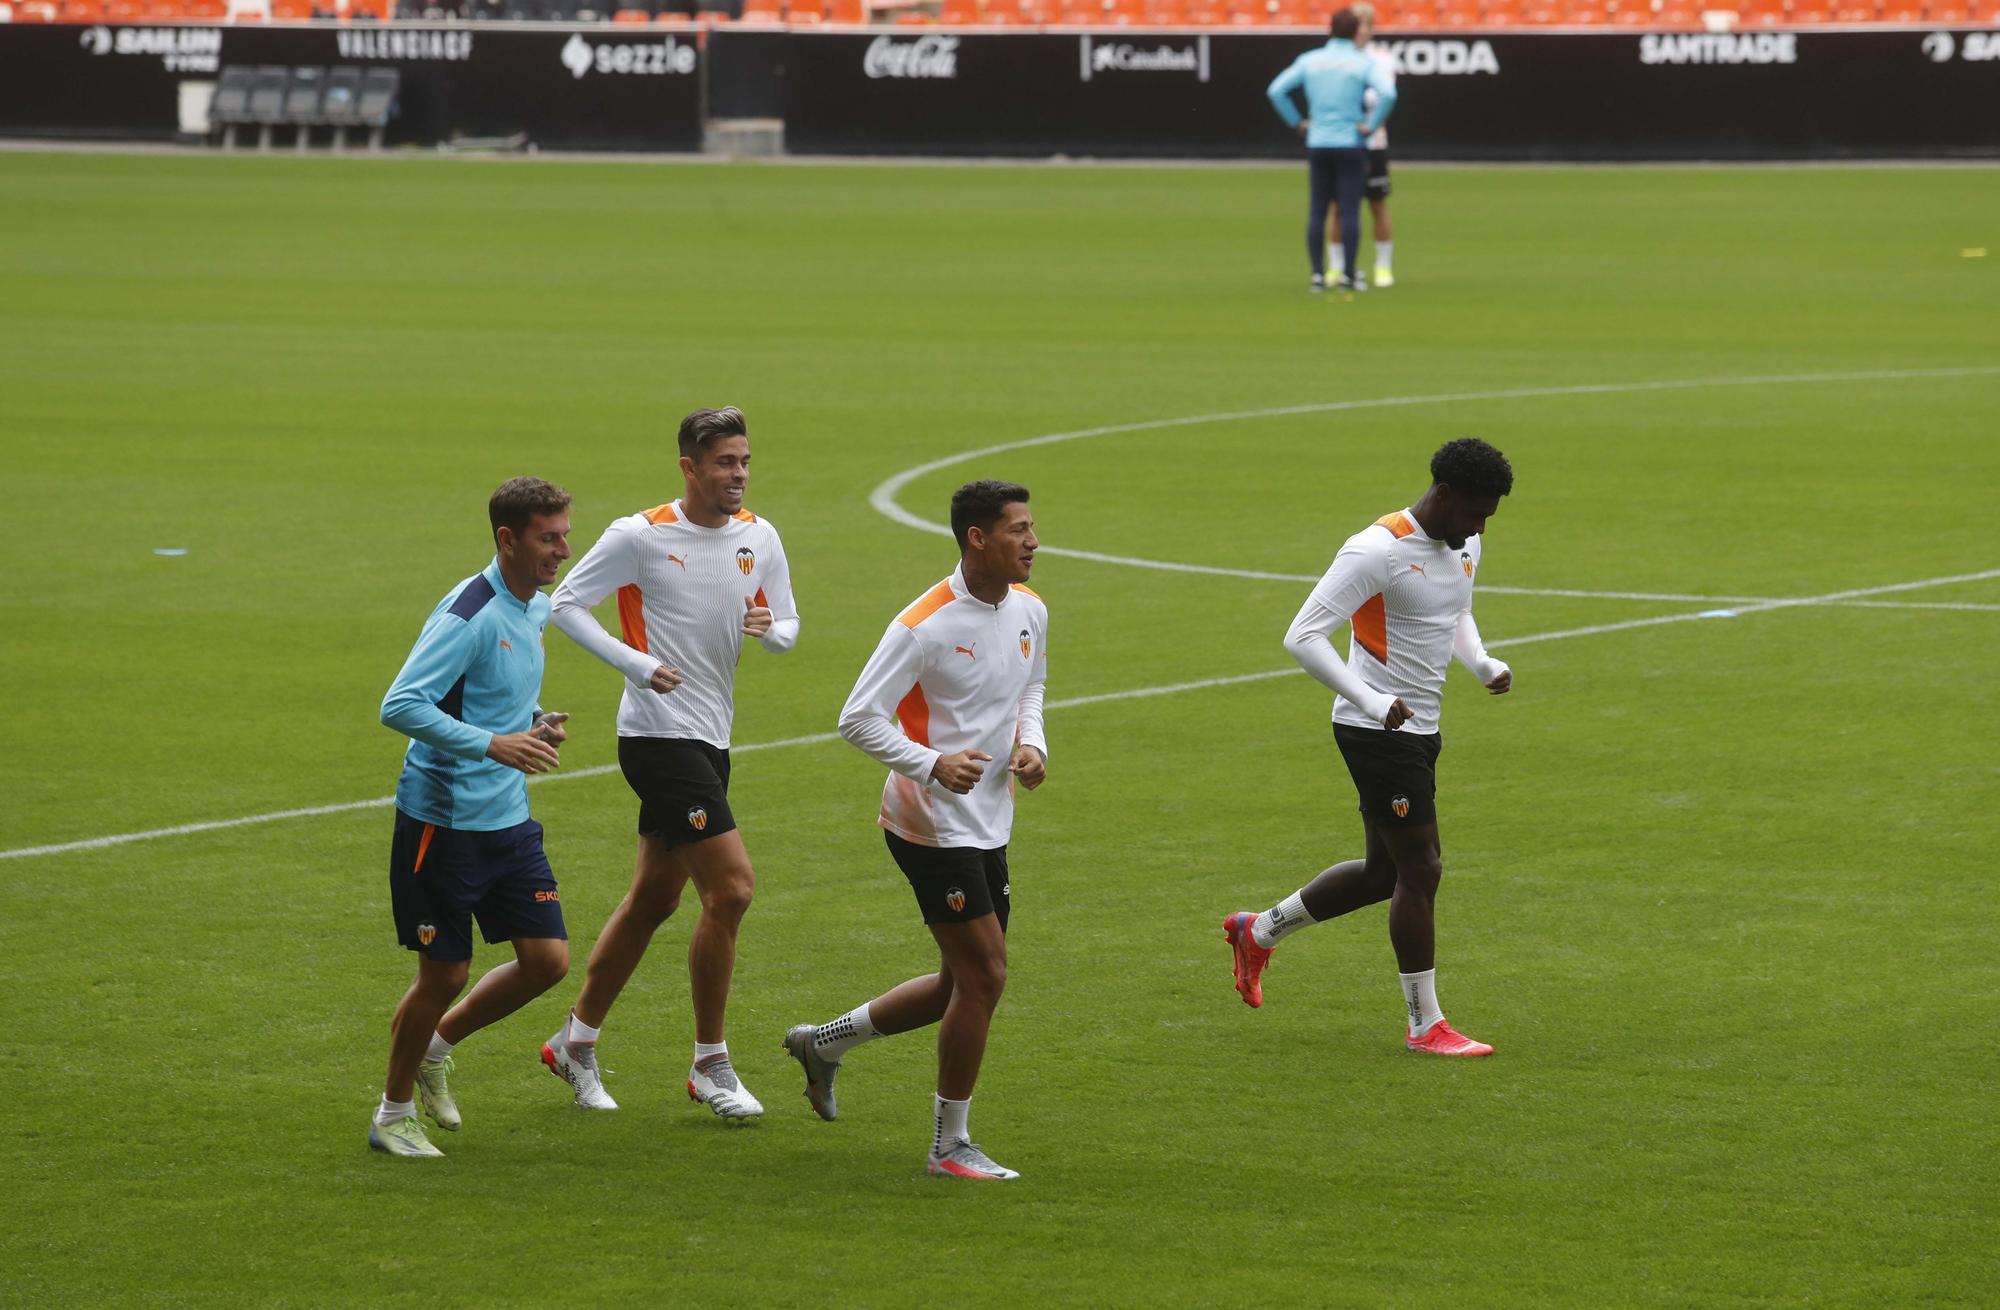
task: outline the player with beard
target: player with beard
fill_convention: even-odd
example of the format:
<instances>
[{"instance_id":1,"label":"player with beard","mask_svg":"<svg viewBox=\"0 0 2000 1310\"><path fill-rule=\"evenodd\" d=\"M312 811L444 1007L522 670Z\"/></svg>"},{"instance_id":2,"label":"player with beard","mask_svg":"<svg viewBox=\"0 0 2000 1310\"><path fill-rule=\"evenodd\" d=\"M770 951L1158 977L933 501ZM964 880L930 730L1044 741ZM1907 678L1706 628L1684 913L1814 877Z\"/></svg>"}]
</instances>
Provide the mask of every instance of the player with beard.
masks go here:
<instances>
[{"instance_id":1,"label":"player with beard","mask_svg":"<svg viewBox=\"0 0 2000 1310\"><path fill-rule=\"evenodd\" d=\"M1485 524L1512 487L1512 470L1498 449L1468 437L1445 444L1431 460L1432 484L1412 507L1390 514L1348 539L1291 624L1285 647L1312 675L1338 693L1332 714L1335 738L1358 792L1365 837L1365 858L1338 863L1264 913L1234 912L1224 919L1238 994L1252 1008L1262 1005L1261 977L1277 944L1298 930L1384 900L1406 1005L1409 1050L1449 1056L1489 1056L1494 1048L1458 1034L1443 1017L1435 990L1434 901L1443 869L1435 797L1441 689L1454 654L1493 695L1510 690L1510 668L1487 654L1470 609ZM1342 663L1330 645L1331 635L1351 622L1349 658Z\"/></svg>"},{"instance_id":2,"label":"player with beard","mask_svg":"<svg viewBox=\"0 0 2000 1310\"><path fill-rule=\"evenodd\" d=\"M1020 1175L992 1161L968 1136L969 1105L1006 973L1006 933L1011 895L1008 860L1015 782L1032 791L1044 781L1047 753L1042 710L1046 674L1047 606L1025 586L1038 545L1025 487L981 480L961 487L951 501L951 522L962 556L957 569L905 609L888 627L841 712L842 736L889 769L878 818L890 853L909 882L941 957L937 971L910 980L824 1025L795 1025L783 1042L805 1071L807 1098L822 1119L837 1117L833 1080L849 1050L876 1037L939 1025L930 1174L1003 1181Z\"/></svg>"},{"instance_id":3,"label":"player with beard","mask_svg":"<svg viewBox=\"0 0 2000 1310\"><path fill-rule=\"evenodd\" d=\"M727 1120L760 1116L763 1108L734 1072L723 1031L739 926L753 896L754 872L727 798L735 672L746 638L755 638L771 653L790 651L801 629L786 558L775 527L743 507L751 457L746 422L740 409L698 409L683 419L677 432L684 497L616 521L575 566L553 598L553 620L561 630L626 677L617 720L619 766L640 801L635 878L592 950L585 981L569 1020L542 1047L543 1063L570 1084L582 1108L617 1109L602 1083L595 1047L611 1007L690 881L701 901L687 953L696 1033L687 1094ZM616 592L622 640L605 631L590 610Z\"/></svg>"}]
</instances>

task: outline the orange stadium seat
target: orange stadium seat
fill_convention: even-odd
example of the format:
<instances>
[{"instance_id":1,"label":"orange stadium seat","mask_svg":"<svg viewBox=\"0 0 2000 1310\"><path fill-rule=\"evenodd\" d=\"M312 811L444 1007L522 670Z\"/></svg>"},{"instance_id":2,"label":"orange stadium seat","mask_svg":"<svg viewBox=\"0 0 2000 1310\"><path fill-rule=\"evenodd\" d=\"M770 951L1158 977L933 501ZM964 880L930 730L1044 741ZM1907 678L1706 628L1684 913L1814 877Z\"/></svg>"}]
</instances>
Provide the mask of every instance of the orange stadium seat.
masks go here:
<instances>
[{"instance_id":1,"label":"orange stadium seat","mask_svg":"<svg viewBox=\"0 0 2000 1310\"><path fill-rule=\"evenodd\" d=\"M1060 21L1067 24L1102 24L1105 20L1105 0L1060 0Z\"/></svg>"},{"instance_id":2,"label":"orange stadium seat","mask_svg":"<svg viewBox=\"0 0 2000 1310\"><path fill-rule=\"evenodd\" d=\"M843 24L861 24L867 21L868 15L864 0L831 0L827 9L828 21Z\"/></svg>"},{"instance_id":3,"label":"orange stadium seat","mask_svg":"<svg viewBox=\"0 0 2000 1310\"><path fill-rule=\"evenodd\" d=\"M1702 26L1701 10L1688 0L1663 0L1661 7L1655 14L1653 25L1664 28L1697 28Z\"/></svg>"},{"instance_id":4,"label":"orange stadium seat","mask_svg":"<svg viewBox=\"0 0 2000 1310\"><path fill-rule=\"evenodd\" d=\"M909 26L928 25L931 21L930 15L922 11L904 11L896 14L894 20L896 26Z\"/></svg>"},{"instance_id":5,"label":"orange stadium seat","mask_svg":"<svg viewBox=\"0 0 2000 1310\"><path fill-rule=\"evenodd\" d=\"M1608 23L1609 19L1608 13L1599 0L1570 0L1563 6L1562 21L1565 25L1578 26L1599 26Z\"/></svg>"},{"instance_id":6,"label":"orange stadium seat","mask_svg":"<svg viewBox=\"0 0 2000 1310\"><path fill-rule=\"evenodd\" d=\"M1786 0L1735 0L1738 27L1773 27L1786 25L1789 20L1789 6Z\"/></svg>"},{"instance_id":7,"label":"orange stadium seat","mask_svg":"<svg viewBox=\"0 0 2000 1310\"><path fill-rule=\"evenodd\" d=\"M942 22L954 24L967 24L979 22L981 15L979 0L943 0L940 16Z\"/></svg>"},{"instance_id":8,"label":"orange stadium seat","mask_svg":"<svg viewBox=\"0 0 2000 1310\"><path fill-rule=\"evenodd\" d=\"M1831 15L1823 0L1798 0L1797 4L1791 12L1790 21L1795 25L1808 25L1824 23L1831 21Z\"/></svg>"},{"instance_id":9,"label":"orange stadium seat","mask_svg":"<svg viewBox=\"0 0 2000 1310\"><path fill-rule=\"evenodd\" d=\"M102 21L104 14L104 7L100 0L62 0L58 10L58 21L65 23L80 24L96 23Z\"/></svg>"},{"instance_id":10,"label":"orange stadium seat","mask_svg":"<svg viewBox=\"0 0 2000 1310\"><path fill-rule=\"evenodd\" d=\"M826 18L826 10L823 0L792 0L787 9L787 21L796 24L815 24L824 22Z\"/></svg>"},{"instance_id":11,"label":"orange stadium seat","mask_svg":"<svg viewBox=\"0 0 2000 1310\"><path fill-rule=\"evenodd\" d=\"M1481 20L1481 0L1443 0L1439 10L1439 22L1442 27L1460 27L1477 26Z\"/></svg>"},{"instance_id":12,"label":"orange stadium seat","mask_svg":"<svg viewBox=\"0 0 2000 1310\"><path fill-rule=\"evenodd\" d=\"M1931 4L1927 10L1928 21L1934 24L1960 26L1970 22L1971 13L1968 7L1953 0L1943 0L1943 2Z\"/></svg>"},{"instance_id":13,"label":"orange stadium seat","mask_svg":"<svg viewBox=\"0 0 2000 1310\"><path fill-rule=\"evenodd\" d=\"M271 16L274 20L291 21L308 21L312 15L312 0L271 0Z\"/></svg>"},{"instance_id":14,"label":"orange stadium seat","mask_svg":"<svg viewBox=\"0 0 2000 1310\"><path fill-rule=\"evenodd\" d=\"M13 21L23 23L52 23L58 20L58 12L55 5L44 0L30 0L14 8Z\"/></svg>"},{"instance_id":15,"label":"orange stadium seat","mask_svg":"<svg viewBox=\"0 0 2000 1310\"><path fill-rule=\"evenodd\" d=\"M1106 21L1116 26L1128 26L1142 24L1146 18L1146 0L1110 0L1107 9Z\"/></svg>"},{"instance_id":16,"label":"orange stadium seat","mask_svg":"<svg viewBox=\"0 0 2000 1310\"><path fill-rule=\"evenodd\" d=\"M1228 24L1230 15L1226 0L1188 0L1186 7L1186 22L1199 26L1219 26Z\"/></svg>"},{"instance_id":17,"label":"orange stadium seat","mask_svg":"<svg viewBox=\"0 0 2000 1310\"><path fill-rule=\"evenodd\" d=\"M691 13L684 11L662 11L654 16L654 21L661 24L686 24L696 21Z\"/></svg>"},{"instance_id":18,"label":"orange stadium seat","mask_svg":"<svg viewBox=\"0 0 2000 1310\"><path fill-rule=\"evenodd\" d=\"M615 11L612 16L613 24L647 24L651 22L651 16L646 10L622 8Z\"/></svg>"},{"instance_id":19,"label":"orange stadium seat","mask_svg":"<svg viewBox=\"0 0 2000 1310\"><path fill-rule=\"evenodd\" d=\"M1040 26L1052 24L1060 21L1060 10L1054 0L1023 0L1018 9L1023 23Z\"/></svg>"},{"instance_id":20,"label":"orange stadium seat","mask_svg":"<svg viewBox=\"0 0 2000 1310\"><path fill-rule=\"evenodd\" d=\"M1185 26L1189 22L1188 5L1185 0L1146 0L1144 7L1144 22L1158 26Z\"/></svg>"},{"instance_id":21,"label":"orange stadium seat","mask_svg":"<svg viewBox=\"0 0 2000 1310\"><path fill-rule=\"evenodd\" d=\"M1516 27L1522 25L1522 15L1516 0L1493 0L1483 8L1479 20L1480 25L1488 27Z\"/></svg>"},{"instance_id":22,"label":"orange stadium seat","mask_svg":"<svg viewBox=\"0 0 2000 1310\"><path fill-rule=\"evenodd\" d=\"M1394 13L1378 16L1378 27L1386 29L1409 30L1429 30L1439 26L1441 20L1438 8L1432 3L1412 3L1399 6Z\"/></svg>"},{"instance_id":23,"label":"orange stadium seat","mask_svg":"<svg viewBox=\"0 0 2000 1310\"><path fill-rule=\"evenodd\" d=\"M776 0L749 0L740 17L740 22L762 24L777 24L782 22L782 14L776 6Z\"/></svg>"},{"instance_id":24,"label":"orange stadium seat","mask_svg":"<svg viewBox=\"0 0 2000 1310\"><path fill-rule=\"evenodd\" d=\"M1614 4L1609 13L1609 21L1616 26L1631 27L1648 25L1652 21L1653 15L1650 4L1644 0L1614 0Z\"/></svg>"},{"instance_id":25,"label":"orange stadium seat","mask_svg":"<svg viewBox=\"0 0 2000 1310\"><path fill-rule=\"evenodd\" d=\"M1269 25L1297 27L1309 25L1310 20L1303 0L1273 0L1267 11L1265 22Z\"/></svg>"},{"instance_id":26,"label":"orange stadium seat","mask_svg":"<svg viewBox=\"0 0 2000 1310\"><path fill-rule=\"evenodd\" d=\"M1231 26L1244 27L1259 25L1265 20L1265 0L1229 0L1228 16L1227 21Z\"/></svg>"},{"instance_id":27,"label":"orange stadium seat","mask_svg":"<svg viewBox=\"0 0 2000 1310\"><path fill-rule=\"evenodd\" d=\"M733 21L733 16L729 11L707 10L702 10L696 12L695 21L706 24L726 24Z\"/></svg>"},{"instance_id":28,"label":"orange stadium seat","mask_svg":"<svg viewBox=\"0 0 2000 1310\"><path fill-rule=\"evenodd\" d=\"M1554 26L1562 23L1563 13L1552 0L1529 0L1522 11L1521 20L1527 26Z\"/></svg>"},{"instance_id":29,"label":"orange stadium seat","mask_svg":"<svg viewBox=\"0 0 2000 1310\"><path fill-rule=\"evenodd\" d=\"M1925 12L1922 4L1905 3L1900 0L1884 0L1878 15L1878 22L1900 24L1917 24L1925 21Z\"/></svg>"},{"instance_id":30,"label":"orange stadium seat","mask_svg":"<svg viewBox=\"0 0 2000 1310\"><path fill-rule=\"evenodd\" d=\"M1862 3L1858 0L1836 0L1833 9L1833 21L1840 23L1870 23L1876 20L1876 6L1872 3Z\"/></svg>"}]
</instances>

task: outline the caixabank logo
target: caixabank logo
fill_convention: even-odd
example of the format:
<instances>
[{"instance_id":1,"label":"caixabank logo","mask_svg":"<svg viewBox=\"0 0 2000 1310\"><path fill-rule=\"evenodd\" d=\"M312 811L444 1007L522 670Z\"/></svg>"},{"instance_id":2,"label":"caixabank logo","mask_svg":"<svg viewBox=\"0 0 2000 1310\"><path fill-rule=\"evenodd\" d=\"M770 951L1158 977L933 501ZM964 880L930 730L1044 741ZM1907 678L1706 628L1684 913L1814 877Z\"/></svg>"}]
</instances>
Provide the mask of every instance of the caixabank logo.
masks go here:
<instances>
[{"instance_id":1,"label":"caixabank logo","mask_svg":"<svg viewBox=\"0 0 2000 1310\"><path fill-rule=\"evenodd\" d=\"M1180 41L1167 40L1152 44L1118 41L1106 42L1084 34L1080 40L1080 79L1086 83L1107 75L1130 74L1152 76L1192 75L1198 82L1210 81L1210 40L1206 35Z\"/></svg>"},{"instance_id":2,"label":"caixabank logo","mask_svg":"<svg viewBox=\"0 0 2000 1310\"><path fill-rule=\"evenodd\" d=\"M123 27L115 29L97 25L83 29L79 35L80 44L94 56L160 56L168 72L214 72L218 70L223 34L219 28L177 28Z\"/></svg>"},{"instance_id":3,"label":"caixabank logo","mask_svg":"<svg viewBox=\"0 0 2000 1310\"><path fill-rule=\"evenodd\" d=\"M560 59L576 80L589 74L620 75L684 76L693 74L699 61L696 47L670 36L659 42L616 43L587 41L580 35L573 35L561 48Z\"/></svg>"}]
</instances>

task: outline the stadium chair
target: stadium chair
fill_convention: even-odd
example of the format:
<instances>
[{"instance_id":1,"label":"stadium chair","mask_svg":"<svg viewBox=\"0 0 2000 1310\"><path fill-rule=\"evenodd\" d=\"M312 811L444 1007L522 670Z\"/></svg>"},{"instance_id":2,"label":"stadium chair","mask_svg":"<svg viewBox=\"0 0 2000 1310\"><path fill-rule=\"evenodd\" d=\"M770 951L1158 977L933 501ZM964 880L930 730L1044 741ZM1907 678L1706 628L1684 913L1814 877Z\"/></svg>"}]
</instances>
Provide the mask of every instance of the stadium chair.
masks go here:
<instances>
[{"instance_id":1,"label":"stadium chair","mask_svg":"<svg viewBox=\"0 0 2000 1310\"><path fill-rule=\"evenodd\" d=\"M336 66L329 69L322 94L320 122L332 129L331 148L336 151L344 148L347 128L359 125L358 110L364 70L354 66Z\"/></svg>"},{"instance_id":2,"label":"stadium chair","mask_svg":"<svg viewBox=\"0 0 2000 1310\"><path fill-rule=\"evenodd\" d=\"M14 10L12 21L19 23L53 23L57 21L58 12L54 3L50 3L45 0L28 0L28 2L17 5Z\"/></svg>"},{"instance_id":3,"label":"stadium chair","mask_svg":"<svg viewBox=\"0 0 2000 1310\"><path fill-rule=\"evenodd\" d=\"M303 153L310 145L310 129L321 122L326 76L324 67L294 67L285 95L283 118L295 131L294 146Z\"/></svg>"},{"instance_id":4,"label":"stadium chair","mask_svg":"<svg viewBox=\"0 0 2000 1310\"><path fill-rule=\"evenodd\" d=\"M1058 0L1059 23L1070 25L1098 25L1104 21L1104 0Z\"/></svg>"},{"instance_id":5,"label":"stadium chair","mask_svg":"<svg viewBox=\"0 0 2000 1310\"><path fill-rule=\"evenodd\" d=\"M1482 9L1479 25L1487 27L1519 27L1523 23L1521 12L1515 0L1493 0Z\"/></svg>"},{"instance_id":6,"label":"stadium chair","mask_svg":"<svg viewBox=\"0 0 2000 1310\"><path fill-rule=\"evenodd\" d=\"M1698 28L1702 26L1701 10L1688 0L1662 0L1661 6L1655 13L1652 25L1661 28L1677 29Z\"/></svg>"},{"instance_id":7,"label":"stadium chair","mask_svg":"<svg viewBox=\"0 0 2000 1310\"><path fill-rule=\"evenodd\" d=\"M1543 27L1559 25L1563 18L1563 12L1550 0L1530 0L1522 12L1520 21L1526 26Z\"/></svg>"},{"instance_id":8,"label":"stadium chair","mask_svg":"<svg viewBox=\"0 0 2000 1310\"><path fill-rule=\"evenodd\" d=\"M1143 11L1145 24L1156 26L1177 27L1188 25L1189 20L1187 0L1145 0Z\"/></svg>"},{"instance_id":9,"label":"stadium chair","mask_svg":"<svg viewBox=\"0 0 2000 1310\"><path fill-rule=\"evenodd\" d=\"M1443 0L1438 10L1439 26L1454 28L1478 26L1481 21L1481 0Z\"/></svg>"},{"instance_id":10,"label":"stadium chair","mask_svg":"<svg viewBox=\"0 0 2000 1310\"><path fill-rule=\"evenodd\" d=\"M1787 0L1734 0L1737 16L1736 26L1740 28L1784 26L1789 20Z\"/></svg>"},{"instance_id":11,"label":"stadium chair","mask_svg":"<svg viewBox=\"0 0 2000 1310\"><path fill-rule=\"evenodd\" d=\"M787 21L794 24L822 24L826 18L826 11L823 0L791 0L786 13Z\"/></svg>"},{"instance_id":12,"label":"stadium chair","mask_svg":"<svg viewBox=\"0 0 2000 1310\"><path fill-rule=\"evenodd\" d=\"M643 9L617 9L612 16L612 23L617 24L626 24L641 25L650 23L651 15Z\"/></svg>"},{"instance_id":13,"label":"stadium chair","mask_svg":"<svg viewBox=\"0 0 2000 1310\"><path fill-rule=\"evenodd\" d=\"M931 24L931 16L923 11L904 11L896 14L893 21L896 26L918 26Z\"/></svg>"},{"instance_id":14,"label":"stadium chair","mask_svg":"<svg viewBox=\"0 0 2000 1310\"><path fill-rule=\"evenodd\" d=\"M688 24L695 21L694 15L685 11L662 11L654 16L654 22L664 24Z\"/></svg>"},{"instance_id":15,"label":"stadium chair","mask_svg":"<svg viewBox=\"0 0 2000 1310\"><path fill-rule=\"evenodd\" d=\"M271 16L274 21L309 21L313 15L312 0L272 0Z\"/></svg>"},{"instance_id":16,"label":"stadium chair","mask_svg":"<svg viewBox=\"0 0 2000 1310\"><path fill-rule=\"evenodd\" d=\"M695 21L705 24L727 24L733 21L733 16L729 11L702 10L696 12Z\"/></svg>"},{"instance_id":17,"label":"stadium chair","mask_svg":"<svg viewBox=\"0 0 2000 1310\"><path fill-rule=\"evenodd\" d=\"M782 23L782 14L776 6L776 0L748 0L738 21L747 24L760 24L775 25Z\"/></svg>"},{"instance_id":18,"label":"stadium chair","mask_svg":"<svg viewBox=\"0 0 2000 1310\"><path fill-rule=\"evenodd\" d=\"M398 109L401 74L396 68L368 68L363 75L360 92L355 103L354 116L358 123L370 130L369 149L378 152L382 147L387 125Z\"/></svg>"},{"instance_id":19,"label":"stadium chair","mask_svg":"<svg viewBox=\"0 0 2000 1310\"><path fill-rule=\"evenodd\" d=\"M971 24L979 22L982 16L979 0L943 0L940 12L940 21L950 24Z\"/></svg>"},{"instance_id":20,"label":"stadium chair","mask_svg":"<svg viewBox=\"0 0 2000 1310\"><path fill-rule=\"evenodd\" d=\"M221 129L220 143L223 149L234 149L236 129L250 122L248 110L249 94L254 81L254 72L249 66L233 65L222 68L210 105L209 113L211 126Z\"/></svg>"},{"instance_id":21,"label":"stadium chair","mask_svg":"<svg viewBox=\"0 0 2000 1310\"><path fill-rule=\"evenodd\" d=\"M1873 23L1876 16L1876 7L1873 3L1839 2L1833 6L1833 21L1837 23L1850 24Z\"/></svg>"},{"instance_id":22,"label":"stadium chair","mask_svg":"<svg viewBox=\"0 0 2000 1310\"><path fill-rule=\"evenodd\" d=\"M1205 27L1224 26L1230 21L1230 10L1226 0L1189 0L1186 13L1186 20L1192 24Z\"/></svg>"},{"instance_id":23,"label":"stadium chair","mask_svg":"<svg viewBox=\"0 0 2000 1310\"><path fill-rule=\"evenodd\" d=\"M104 16L104 7L95 0L62 0L58 10L58 21L67 24L87 24L101 22Z\"/></svg>"},{"instance_id":24,"label":"stadium chair","mask_svg":"<svg viewBox=\"0 0 2000 1310\"><path fill-rule=\"evenodd\" d=\"M1903 25L1920 24L1925 21L1924 7L1920 4L1903 3L1899 0L1884 0L1877 17L1877 22Z\"/></svg>"},{"instance_id":25,"label":"stadium chair","mask_svg":"<svg viewBox=\"0 0 2000 1310\"><path fill-rule=\"evenodd\" d=\"M1947 0L1947 2L1930 5L1927 10L1927 21L1936 25L1963 26L1971 21L1971 11L1968 6Z\"/></svg>"},{"instance_id":26,"label":"stadium chair","mask_svg":"<svg viewBox=\"0 0 2000 1310\"><path fill-rule=\"evenodd\" d=\"M281 66L266 65L255 68L248 100L247 119L259 128L258 149L267 150L271 147L273 128L284 121L285 94L290 80L290 70Z\"/></svg>"},{"instance_id":27,"label":"stadium chair","mask_svg":"<svg viewBox=\"0 0 2000 1310\"><path fill-rule=\"evenodd\" d=\"M1266 11L1265 25L1285 27L1304 27L1311 23L1303 0L1273 0Z\"/></svg>"},{"instance_id":28,"label":"stadium chair","mask_svg":"<svg viewBox=\"0 0 2000 1310\"><path fill-rule=\"evenodd\" d=\"M1393 14L1378 17L1378 27L1387 30L1407 30L1422 31L1431 30L1441 26L1441 15L1436 5L1425 2L1399 6Z\"/></svg>"},{"instance_id":29,"label":"stadium chair","mask_svg":"<svg viewBox=\"0 0 2000 1310\"><path fill-rule=\"evenodd\" d=\"M1614 0L1608 16L1611 24L1622 27L1636 27L1648 25L1652 22L1653 16L1650 0Z\"/></svg>"},{"instance_id":30,"label":"stadium chair","mask_svg":"<svg viewBox=\"0 0 2000 1310\"><path fill-rule=\"evenodd\" d=\"M1103 21L1115 26L1130 26L1143 24L1146 20L1146 8L1147 0L1109 0Z\"/></svg>"},{"instance_id":31,"label":"stadium chair","mask_svg":"<svg viewBox=\"0 0 2000 1310\"><path fill-rule=\"evenodd\" d=\"M827 11L828 21L841 24L865 24L868 20L868 11L864 0L831 0Z\"/></svg>"},{"instance_id":32,"label":"stadium chair","mask_svg":"<svg viewBox=\"0 0 2000 1310\"><path fill-rule=\"evenodd\" d=\"M1562 24L1572 26L1601 26L1609 23L1609 15L1603 5L1592 0L1571 0L1563 8L1561 18Z\"/></svg>"},{"instance_id":33,"label":"stadium chair","mask_svg":"<svg viewBox=\"0 0 2000 1310\"><path fill-rule=\"evenodd\" d=\"M1831 21L1831 12L1821 0L1800 0L1791 12L1790 19L1792 24L1802 26L1827 23Z\"/></svg>"}]
</instances>

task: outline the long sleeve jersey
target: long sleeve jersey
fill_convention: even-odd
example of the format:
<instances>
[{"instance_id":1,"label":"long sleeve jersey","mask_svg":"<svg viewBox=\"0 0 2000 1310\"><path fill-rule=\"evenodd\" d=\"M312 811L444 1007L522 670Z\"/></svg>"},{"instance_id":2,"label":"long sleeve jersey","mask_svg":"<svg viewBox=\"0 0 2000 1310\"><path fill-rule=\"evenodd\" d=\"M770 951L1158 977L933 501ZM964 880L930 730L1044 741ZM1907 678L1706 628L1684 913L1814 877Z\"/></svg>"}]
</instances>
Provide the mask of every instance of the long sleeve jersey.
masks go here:
<instances>
[{"instance_id":1,"label":"long sleeve jersey","mask_svg":"<svg viewBox=\"0 0 2000 1310\"><path fill-rule=\"evenodd\" d=\"M496 562L458 584L435 607L381 705L381 723L411 737L396 791L396 807L414 818L448 828L473 831L498 831L528 820L526 776L485 756L491 737L529 730L536 712L544 668L543 634L550 614L550 599L538 591L523 602L508 589Z\"/></svg>"},{"instance_id":2,"label":"long sleeve jersey","mask_svg":"<svg viewBox=\"0 0 2000 1310\"><path fill-rule=\"evenodd\" d=\"M1314 676L1337 692L1332 714L1333 723L1380 730L1391 703L1400 697L1413 713L1400 730L1425 735L1438 733L1442 686L1454 653L1484 684L1508 668L1486 652L1471 614L1472 591L1482 549L1477 534L1458 549L1426 535L1410 509L1387 515L1347 540L1296 616L1285 638L1286 649ZM1328 643L1342 624L1351 624L1349 655L1343 664Z\"/></svg>"},{"instance_id":3,"label":"long sleeve jersey","mask_svg":"<svg viewBox=\"0 0 2000 1310\"><path fill-rule=\"evenodd\" d=\"M626 677L616 722L619 736L697 739L722 750L729 748L732 728L734 675L743 647L742 624L747 602L772 609L773 624L760 641L772 653L788 652L797 641L800 624L787 561L776 528L745 509L715 529L691 522L678 501L618 519L569 571L553 596L553 620L561 631ZM590 610L616 592L621 635L615 638L600 625ZM669 694L653 691L648 681L662 664L679 669L683 682Z\"/></svg>"},{"instance_id":4,"label":"long sleeve jersey","mask_svg":"<svg viewBox=\"0 0 2000 1310\"><path fill-rule=\"evenodd\" d=\"M1385 126L1397 98L1393 73L1347 39L1333 38L1323 46L1302 55L1268 85L1267 95L1285 125L1295 128L1302 118L1293 100L1293 93L1304 88L1311 122L1305 144L1313 148L1360 148L1369 134ZM1372 90L1377 98L1372 109L1364 108L1363 94Z\"/></svg>"},{"instance_id":5,"label":"long sleeve jersey","mask_svg":"<svg viewBox=\"0 0 2000 1310\"><path fill-rule=\"evenodd\" d=\"M1015 584L997 606L971 595L960 568L906 608L888 627L843 708L838 726L843 737L891 770L884 786L878 824L912 843L937 847L1001 848L1011 839L1013 781L1008 766L1016 743L1030 745L1047 755L1043 718L1048 610L1040 596ZM931 772L941 755L977 749L993 757L970 794L955 794L932 780Z\"/></svg>"}]
</instances>

